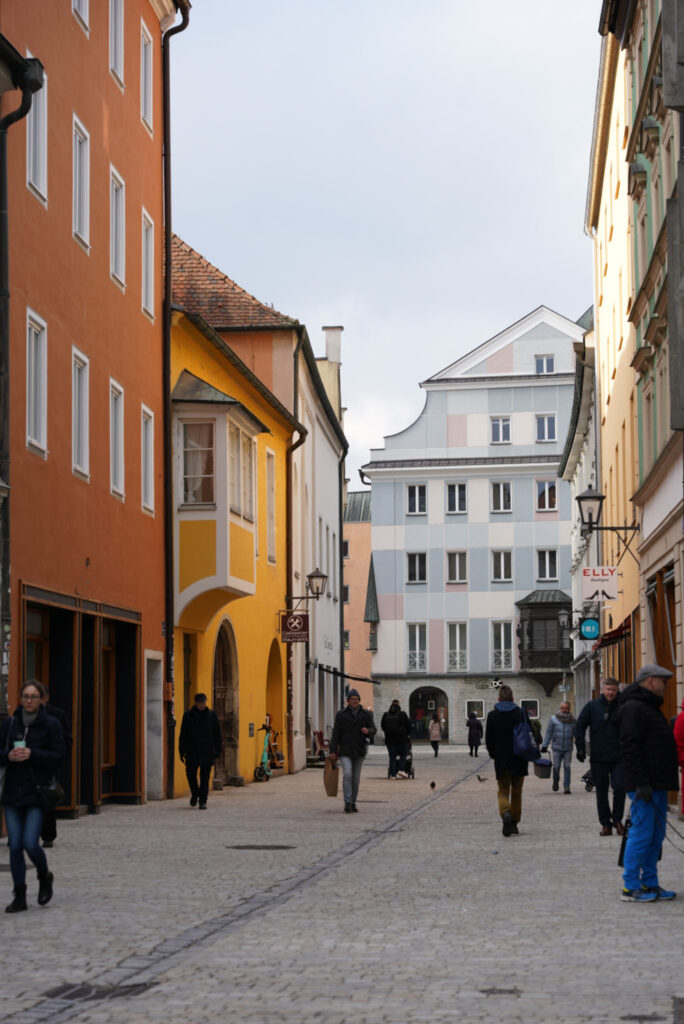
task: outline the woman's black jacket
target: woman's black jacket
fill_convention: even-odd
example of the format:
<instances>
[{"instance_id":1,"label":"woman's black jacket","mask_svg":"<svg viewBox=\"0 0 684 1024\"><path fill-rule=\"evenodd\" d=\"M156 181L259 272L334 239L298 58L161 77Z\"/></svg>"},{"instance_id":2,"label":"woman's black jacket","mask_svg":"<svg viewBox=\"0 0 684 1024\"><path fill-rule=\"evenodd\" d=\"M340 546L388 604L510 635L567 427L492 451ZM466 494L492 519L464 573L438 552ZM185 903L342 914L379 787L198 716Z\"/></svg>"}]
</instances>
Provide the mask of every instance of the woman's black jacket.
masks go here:
<instances>
[{"instance_id":1,"label":"woman's black jacket","mask_svg":"<svg viewBox=\"0 0 684 1024\"><path fill-rule=\"evenodd\" d=\"M330 742L330 750L334 753L352 758L365 757L369 740L377 732L372 713L363 708L359 707L355 715L348 706L337 712ZM360 732L363 727L368 729L367 735Z\"/></svg>"},{"instance_id":2,"label":"woman's black jacket","mask_svg":"<svg viewBox=\"0 0 684 1024\"><path fill-rule=\"evenodd\" d=\"M65 745L61 724L41 707L33 723L29 725L24 736L22 709L18 709L0 725L0 765L7 765L2 803L16 806L40 806L36 785L49 785L58 766L65 756ZM8 755L16 739L25 739L26 745L31 751L31 757L25 762L14 762L9 760Z\"/></svg>"},{"instance_id":3,"label":"woman's black jacket","mask_svg":"<svg viewBox=\"0 0 684 1024\"><path fill-rule=\"evenodd\" d=\"M631 792L641 786L649 785L655 790L679 790L677 750L672 728L660 710L662 698L634 682L619 696L620 704L618 716L621 748L624 770L624 789Z\"/></svg>"}]
</instances>

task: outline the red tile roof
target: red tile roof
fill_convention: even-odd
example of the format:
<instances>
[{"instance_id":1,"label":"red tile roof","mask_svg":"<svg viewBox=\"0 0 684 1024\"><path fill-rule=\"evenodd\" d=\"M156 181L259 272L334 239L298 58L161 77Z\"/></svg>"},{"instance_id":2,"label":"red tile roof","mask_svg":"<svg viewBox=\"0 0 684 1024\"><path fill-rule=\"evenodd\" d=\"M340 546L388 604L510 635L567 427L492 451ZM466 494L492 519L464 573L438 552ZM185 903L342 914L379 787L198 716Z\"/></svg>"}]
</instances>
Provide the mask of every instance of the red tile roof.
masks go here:
<instances>
[{"instance_id":1,"label":"red tile roof","mask_svg":"<svg viewBox=\"0 0 684 1024\"><path fill-rule=\"evenodd\" d=\"M172 299L174 304L190 314L199 315L215 330L291 328L299 324L297 320L286 316L259 301L239 286L174 234L172 240Z\"/></svg>"}]
</instances>

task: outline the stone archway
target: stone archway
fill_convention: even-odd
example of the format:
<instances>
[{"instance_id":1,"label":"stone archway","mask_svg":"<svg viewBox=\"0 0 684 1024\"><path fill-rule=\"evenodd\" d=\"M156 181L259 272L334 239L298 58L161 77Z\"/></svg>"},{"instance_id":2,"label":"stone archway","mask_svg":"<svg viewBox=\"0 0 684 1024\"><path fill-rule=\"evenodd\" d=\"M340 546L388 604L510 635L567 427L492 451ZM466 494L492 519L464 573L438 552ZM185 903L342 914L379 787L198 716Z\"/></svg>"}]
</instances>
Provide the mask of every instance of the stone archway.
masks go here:
<instances>
[{"instance_id":1,"label":"stone archway","mask_svg":"<svg viewBox=\"0 0 684 1024\"><path fill-rule=\"evenodd\" d=\"M219 719L223 744L222 753L216 764L214 776L214 788L220 789L238 774L239 737L237 660L234 633L229 623L225 620L219 628L216 641L213 671L213 707Z\"/></svg>"},{"instance_id":2,"label":"stone archway","mask_svg":"<svg viewBox=\"0 0 684 1024\"><path fill-rule=\"evenodd\" d=\"M428 740L428 723L431 719L433 713L437 713L442 724L442 740L447 742L449 735L448 700L446 693L441 689L431 686L423 686L415 690L410 694L408 711L412 726L412 738L419 740Z\"/></svg>"}]
</instances>

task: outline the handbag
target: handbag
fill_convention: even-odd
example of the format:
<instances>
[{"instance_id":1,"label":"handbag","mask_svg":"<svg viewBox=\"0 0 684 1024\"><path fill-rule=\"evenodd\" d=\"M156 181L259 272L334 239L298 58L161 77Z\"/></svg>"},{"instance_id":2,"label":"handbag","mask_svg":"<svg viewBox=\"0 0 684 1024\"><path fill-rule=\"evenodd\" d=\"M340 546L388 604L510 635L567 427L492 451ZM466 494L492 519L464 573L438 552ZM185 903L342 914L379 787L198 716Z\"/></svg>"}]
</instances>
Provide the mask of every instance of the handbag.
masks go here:
<instances>
[{"instance_id":1,"label":"handbag","mask_svg":"<svg viewBox=\"0 0 684 1024\"><path fill-rule=\"evenodd\" d=\"M326 793L330 797L336 797L338 792L339 780L339 769L336 761L333 761L329 756L325 758L324 769L324 785Z\"/></svg>"},{"instance_id":2,"label":"handbag","mask_svg":"<svg viewBox=\"0 0 684 1024\"><path fill-rule=\"evenodd\" d=\"M526 711L520 707L521 720L514 728L513 733L513 751L515 756L527 761L537 761L540 757L540 751L529 723Z\"/></svg>"},{"instance_id":3,"label":"handbag","mask_svg":"<svg viewBox=\"0 0 684 1024\"><path fill-rule=\"evenodd\" d=\"M42 785L37 782L32 766L28 765L36 789L40 806L46 812L54 811L65 799L65 792L54 774L48 785Z\"/></svg>"}]
</instances>

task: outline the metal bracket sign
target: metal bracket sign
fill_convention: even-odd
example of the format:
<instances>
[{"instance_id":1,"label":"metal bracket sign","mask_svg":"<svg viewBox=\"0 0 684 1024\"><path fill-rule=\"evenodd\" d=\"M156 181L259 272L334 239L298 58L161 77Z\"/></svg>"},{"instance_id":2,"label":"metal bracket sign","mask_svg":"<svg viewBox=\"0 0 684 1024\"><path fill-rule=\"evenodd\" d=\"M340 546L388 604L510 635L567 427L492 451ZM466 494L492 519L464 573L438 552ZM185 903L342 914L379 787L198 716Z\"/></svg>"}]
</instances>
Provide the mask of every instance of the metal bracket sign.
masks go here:
<instances>
[{"instance_id":1,"label":"metal bracket sign","mask_svg":"<svg viewBox=\"0 0 684 1024\"><path fill-rule=\"evenodd\" d=\"M597 640L600 635L600 625L598 620L590 617L591 618L585 618L580 621L579 628L581 638L585 640Z\"/></svg>"},{"instance_id":2,"label":"metal bracket sign","mask_svg":"<svg viewBox=\"0 0 684 1024\"><path fill-rule=\"evenodd\" d=\"M582 596L583 602L598 601L618 601L618 570L616 566L599 566L597 567L587 567L581 570L582 588Z\"/></svg>"},{"instance_id":3,"label":"metal bracket sign","mask_svg":"<svg viewBox=\"0 0 684 1024\"><path fill-rule=\"evenodd\" d=\"M307 642L309 639L309 613L293 611L281 614L281 636L282 642Z\"/></svg>"}]
</instances>

